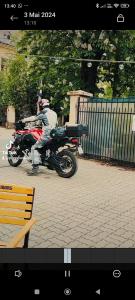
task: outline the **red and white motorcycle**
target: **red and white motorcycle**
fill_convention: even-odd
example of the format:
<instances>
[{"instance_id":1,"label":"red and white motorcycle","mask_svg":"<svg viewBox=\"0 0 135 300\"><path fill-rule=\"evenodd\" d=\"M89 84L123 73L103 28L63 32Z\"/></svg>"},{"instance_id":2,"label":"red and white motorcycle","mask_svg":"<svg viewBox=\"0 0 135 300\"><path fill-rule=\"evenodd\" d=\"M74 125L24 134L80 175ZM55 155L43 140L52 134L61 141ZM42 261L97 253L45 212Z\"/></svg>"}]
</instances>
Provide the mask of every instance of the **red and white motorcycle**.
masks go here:
<instances>
[{"instance_id":1,"label":"red and white motorcycle","mask_svg":"<svg viewBox=\"0 0 135 300\"><path fill-rule=\"evenodd\" d=\"M79 154L83 154L83 151L79 141L79 139L84 133L85 135L88 133L87 126L79 124L74 126L59 127L52 130L50 135L50 139L46 145L40 149L37 150L40 152L41 160L41 165L45 166L49 169L54 170L58 173L58 175L64 178L70 178L76 173L77 169L77 159L74 153L78 152ZM24 157L31 161L31 148L40 138L42 134L42 128L29 128L25 127L25 124L20 121L15 124L14 140L10 145L8 149L8 162L12 167L16 167L20 165L23 161Z\"/></svg>"}]
</instances>

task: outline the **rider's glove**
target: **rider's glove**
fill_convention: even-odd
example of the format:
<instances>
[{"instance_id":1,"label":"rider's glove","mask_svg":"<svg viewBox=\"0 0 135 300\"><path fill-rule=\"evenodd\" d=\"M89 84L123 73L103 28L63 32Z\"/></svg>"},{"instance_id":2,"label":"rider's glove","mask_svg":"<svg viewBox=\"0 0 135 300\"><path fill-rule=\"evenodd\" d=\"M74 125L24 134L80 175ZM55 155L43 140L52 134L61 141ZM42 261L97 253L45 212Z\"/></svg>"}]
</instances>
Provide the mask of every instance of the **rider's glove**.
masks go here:
<instances>
[{"instance_id":1,"label":"rider's glove","mask_svg":"<svg viewBox=\"0 0 135 300\"><path fill-rule=\"evenodd\" d=\"M21 120L18 121L24 123L25 123L25 119L21 119Z\"/></svg>"}]
</instances>

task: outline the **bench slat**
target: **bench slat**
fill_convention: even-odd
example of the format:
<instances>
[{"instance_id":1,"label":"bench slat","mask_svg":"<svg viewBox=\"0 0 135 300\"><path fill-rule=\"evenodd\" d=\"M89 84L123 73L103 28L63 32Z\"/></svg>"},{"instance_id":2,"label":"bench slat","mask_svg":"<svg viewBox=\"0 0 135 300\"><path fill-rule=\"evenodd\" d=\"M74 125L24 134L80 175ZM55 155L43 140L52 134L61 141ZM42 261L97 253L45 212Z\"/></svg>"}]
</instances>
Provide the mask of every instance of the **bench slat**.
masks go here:
<instances>
[{"instance_id":1,"label":"bench slat","mask_svg":"<svg viewBox=\"0 0 135 300\"><path fill-rule=\"evenodd\" d=\"M22 210L27 210L31 211L32 209L32 204L26 204L14 203L8 202L2 201L4 202L0 202L0 208L12 208Z\"/></svg>"},{"instance_id":2,"label":"bench slat","mask_svg":"<svg viewBox=\"0 0 135 300\"><path fill-rule=\"evenodd\" d=\"M30 218L31 214L30 212L27 212L23 211L25 212L20 211L22 212L18 211L6 210L2 209L1 211L0 209L0 216L7 216L11 217L24 218Z\"/></svg>"},{"instance_id":3,"label":"bench slat","mask_svg":"<svg viewBox=\"0 0 135 300\"><path fill-rule=\"evenodd\" d=\"M12 193L27 194L32 194L33 196L34 192L34 188L30 187L18 186L19 185L9 184L5 184L0 182L0 192L7 192Z\"/></svg>"},{"instance_id":4,"label":"bench slat","mask_svg":"<svg viewBox=\"0 0 135 300\"><path fill-rule=\"evenodd\" d=\"M0 193L0 199L3 200L10 200L24 202L31 202L32 204L33 200L33 196L25 196L15 195L11 194L13 195L6 193Z\"/></svg>"},{"instance_id":5,"label":"bench slat","mask_svg":"<svg viewBox=\"0 0 135 300\"><path fill-rule=\"evenodd\" d=\"M29 220L19 219L12 218L8 218L4 217L6 218L2 217L4 218L0 217L0 223L7 224L17 225L21 225L21 226L26 224L28 221Z\"/></svg>"}]
</instances>

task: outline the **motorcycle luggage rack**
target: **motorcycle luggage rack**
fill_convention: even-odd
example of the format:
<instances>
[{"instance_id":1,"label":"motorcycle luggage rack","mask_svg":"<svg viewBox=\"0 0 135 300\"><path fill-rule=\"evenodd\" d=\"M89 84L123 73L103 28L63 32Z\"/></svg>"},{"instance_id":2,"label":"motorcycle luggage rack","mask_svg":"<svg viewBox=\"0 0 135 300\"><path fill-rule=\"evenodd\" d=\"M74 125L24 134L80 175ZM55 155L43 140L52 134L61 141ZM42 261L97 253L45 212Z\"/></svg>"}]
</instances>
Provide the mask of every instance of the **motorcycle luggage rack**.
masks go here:
<instances>
[{"instance_id":1,"label":"motorcycle luggage rack","mask_svg":"<svg viewBox=\"0 0 135 300\"><path fill-rule=\"evenodd\" d=\"M88 135L88 126L86 125L81 124L77 124L75 125L67 125L66 128L66 135L69 137L81 137L83 135Z\"/></svg>"}]
</instances>

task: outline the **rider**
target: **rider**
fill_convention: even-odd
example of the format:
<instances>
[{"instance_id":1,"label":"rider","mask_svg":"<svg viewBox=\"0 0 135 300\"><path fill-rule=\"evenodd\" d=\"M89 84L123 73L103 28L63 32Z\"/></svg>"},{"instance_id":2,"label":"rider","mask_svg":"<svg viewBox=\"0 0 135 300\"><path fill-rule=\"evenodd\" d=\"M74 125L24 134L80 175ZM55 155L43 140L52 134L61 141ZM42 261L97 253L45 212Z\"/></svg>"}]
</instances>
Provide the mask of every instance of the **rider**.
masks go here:
<instances>
[{"instance_id":1,"label":"rider","mask_svg":"<svg viewBox=\"0 0 135 300\"><path fill-rule=\"evenodd\" d=\"M31 122L39 120L41 120L43 124L43 132L40 139L33 145L31 149L32 161L32 170L30 171L28 171L28 175L37 175L39 169L40 159L40 154L37 149L41 148L47 143L50 138L50 133L52 129L56 127L57 123L57 115L49 106L49 100L47 99L39 99L37 103L38 111L36 116L33 116L26 118L23 119L22 122Z\"/></svg>"}]
</instances>

